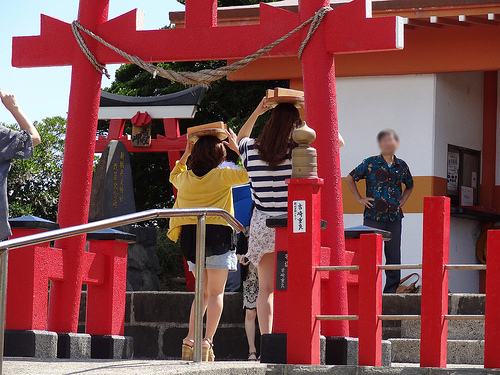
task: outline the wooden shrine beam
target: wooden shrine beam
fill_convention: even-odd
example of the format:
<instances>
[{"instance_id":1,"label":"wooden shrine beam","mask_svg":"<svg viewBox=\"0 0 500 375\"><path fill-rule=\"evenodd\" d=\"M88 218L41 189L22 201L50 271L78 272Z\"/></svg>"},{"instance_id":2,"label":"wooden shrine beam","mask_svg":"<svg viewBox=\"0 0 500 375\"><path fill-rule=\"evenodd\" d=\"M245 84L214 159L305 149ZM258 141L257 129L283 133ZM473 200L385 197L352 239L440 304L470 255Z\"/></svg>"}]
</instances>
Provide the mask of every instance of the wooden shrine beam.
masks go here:
<instances>
[{"instance_id":1,"label":"wooden shrine beam","mask_svg":"<svg viewBox=\"0 0 500 375\"><path fill-rule=\"evenodd\" d=\"M229 56L236 58L243 58L286 34L300 24L298 14L287 11L261 3L260 14L261 23L257 25L217 27L204 27L177 29L138 30L138 24L143 15L142 11L134 10L100 25L94 32L111 44L124 51L137 56L147 62L164 62L167 56L169 61L225 60ZM41 19L41 34L37 36L13 37L13 49L12 66L19 67L54 66L71 65L73 56L79 47L72 33L70 24L42 14ZM122 63L127 61L115 52L97 42L91 42L91 46L97 45L92 50L98 61L104 64ZM301 34L297 33L269 52L268 55L294 55L299 48ZM90 38L84 34L84 39L88 42ZM165 48L157 48L160 44ZM127 38L121 37L127 34Z\"/></svg>"},{"instance_id":2,"label":"wooden shrine beam","mask_svg":"<svg viewBox=\"0 0 500 375\"><path fill-rule=\"evenodd\" d=\"M336 77L417 74L468 71L477 71L500 70L500 49L493 46L500 46L500 26L474 24L468 27L445 26L439 29L418 27L412 30L405 30L405 45L404 50L385 52L364 53L336 56ZM301 77L301 67L299 59L295 57L262 58L228 77L235 81L283 79L297 79ZM234 62L229 59L228 64Z\"/></svg>"}]
</instances>

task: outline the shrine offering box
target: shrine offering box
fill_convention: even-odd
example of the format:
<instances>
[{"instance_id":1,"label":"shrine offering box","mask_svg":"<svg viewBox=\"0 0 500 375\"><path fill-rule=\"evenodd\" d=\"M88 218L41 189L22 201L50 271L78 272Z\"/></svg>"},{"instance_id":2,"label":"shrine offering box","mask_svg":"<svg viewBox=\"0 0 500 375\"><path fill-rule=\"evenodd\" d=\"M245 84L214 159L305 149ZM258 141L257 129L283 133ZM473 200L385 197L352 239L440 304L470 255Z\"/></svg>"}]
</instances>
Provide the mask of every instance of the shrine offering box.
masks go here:
<instances>
[{"instance_id":1,"label":"shrine offering box","mask_svg":"<svg viewBox=\"0 0 500 375\"><path fill-rule=\"evenodd\" d=\"M270 89L266 91L266 105L274 107L282 103L288 103L293 104L297 107L304 106L304 93L303 91L281 88L276 88L273 90Z\"/></svg>"},{"instance_id":2,"label":"shrine offering box","mask_svg":"<svg viewBox=\"0 0 500 375\"><path fill-rule=\"evenodd\" d=\"M227 138L226 130L227 128L226 124L222 122L216 122L214 123L206 124L198 126L191 127L187 129L188 140L193 141L191 142L196 142L200 137L209 135L218 137L221 141Z\"/></svg>"}]
</instances>

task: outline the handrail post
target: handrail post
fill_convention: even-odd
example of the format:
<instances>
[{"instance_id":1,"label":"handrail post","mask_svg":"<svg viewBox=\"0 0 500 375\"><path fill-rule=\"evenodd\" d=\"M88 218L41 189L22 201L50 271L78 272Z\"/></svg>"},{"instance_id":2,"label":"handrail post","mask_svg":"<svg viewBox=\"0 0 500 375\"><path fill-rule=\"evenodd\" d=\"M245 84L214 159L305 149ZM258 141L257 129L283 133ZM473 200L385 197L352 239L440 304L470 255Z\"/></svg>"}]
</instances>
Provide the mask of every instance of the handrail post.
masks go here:
<instances>
[{"instance_id":1,"label":"handrail post","mask_svg":"<svg viewBox=\"0 0 500 375\"><path fill-rule=\"evenodd\" d=\"M4 342L5 333L6 311L7 287L8 260L8 251L0 252L0 316L0 374L4 373L3 372L3 364Z\"/></svg>"},{"instance_id":2,"label":"handrail post","mask_svg":"<svg viewBox=\"0 0 500 375\"><path fill-rule=\"evenodd\" d=\"M500 270L500 230L489 230L487 236L487 246L488 252L486 278L485 325L484 360L484 368L500 368L500 357L498 354L498 345L500 338L500 323L498 319L500 312L500 295L499 291L500 281L498 277L498 270Z\"/></svg>"},{"instance_id":3,"label":"handrail post","mask_svg":"<svg viewBox=\"0 0 500 375\"><path fill-rule=\"evenodd\" d=\"M196 280L195 287L195 303L194 326L194 345L193 362L202 362L203 317L204 313L203 303L204 287L205 248L206 228L206 215L205 213L197 217L197 227L196 250L196 263L195 276Z\"/></svg>"},{"instance_id":4,"label":"handrail post","mask_svg":"<svg viewBox=\"0 0 500 375\"><path fill-rule=\"evenodd\" d=\"M446 368L447 362L447 331L448 323L444 316L448 314L448 271L445 266L449 261L450 225L450 199L446 197L439 197L424 197L424 204L423 218L424 226L423 230L422 283L421 306L421 330L420 367L439 367Z\"/></svg>"},{"instance_id":5,"label":"handrail post","mask_svg":"<svg viewBox=\"0 0 500 375\"><path fill-rule=\"evenodd\" d=\"M382 256L383 240L381 234L372 233L360 235L359 296L359 335L358 364L361 366L382 366L382 323L379 318L382 313L382 271L378 268L382 261Z\"/></svg>"}]
</instances>

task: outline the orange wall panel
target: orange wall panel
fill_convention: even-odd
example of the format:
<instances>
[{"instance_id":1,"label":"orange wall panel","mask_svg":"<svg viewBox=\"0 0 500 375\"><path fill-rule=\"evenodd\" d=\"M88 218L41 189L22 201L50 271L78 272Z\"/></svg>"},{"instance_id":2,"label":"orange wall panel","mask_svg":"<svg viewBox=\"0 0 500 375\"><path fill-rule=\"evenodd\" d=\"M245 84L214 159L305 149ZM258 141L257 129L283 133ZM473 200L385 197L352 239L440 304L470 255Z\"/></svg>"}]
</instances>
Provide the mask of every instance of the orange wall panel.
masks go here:
<instances>
[{"instance_id":1,"label":"orange wall panel","mask_svg":"<svg viewBox=\"0 0 500 375\"><path fill-rule=\"evenodd\" d=\"M423 198L427 196L437 196L446 195L446 180L447 179L433 176L414 176L414 189L409 199L403 208L404 213L423 213ZM343 177L342 182L343 204L344 214L361 214L364 210L363 206L359 205L350 192L344 178ZM360 181L357 185L362 196L365 196L365 185L364 181ZM500 186L497 186L498 189L500 194Z\"/></svg>"}]
</instances>

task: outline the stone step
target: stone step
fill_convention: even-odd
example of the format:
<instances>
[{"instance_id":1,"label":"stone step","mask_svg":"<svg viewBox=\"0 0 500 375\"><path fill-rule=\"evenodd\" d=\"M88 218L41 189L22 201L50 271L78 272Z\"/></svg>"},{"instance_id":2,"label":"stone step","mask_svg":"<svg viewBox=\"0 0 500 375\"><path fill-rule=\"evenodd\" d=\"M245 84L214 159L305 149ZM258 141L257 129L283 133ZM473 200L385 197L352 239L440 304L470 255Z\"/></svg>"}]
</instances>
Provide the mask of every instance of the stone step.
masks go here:
<instances>
[{"instance_id":1,"label":"stone step","mask_svg":"<svg viewBox=\"0 0 500 375\"><path fill-rule=\"evenodd\" d=\"M458 364L479 365L483 364L484 356L484 340L448 340L448 349L447 362L451 364ZM392 351L392 362L401 363L418 363L420 359L420 339L397 338L399 339L390 339Z\"/></svg>"},{"instance_id":2,"label":"stone step","mask_svg":"<svg viewBox=\"0 0 500 375\"><path fill-rule=\"evenodd\" d=\"M484 325L484 321L477 321L472 320L468 321L448 321L448 340L484 340L484 334L485 330ZM401 322L401 338L407 338L420 339L420 321L414 321L406 320Z\"/></svg>"}]
</instances>

